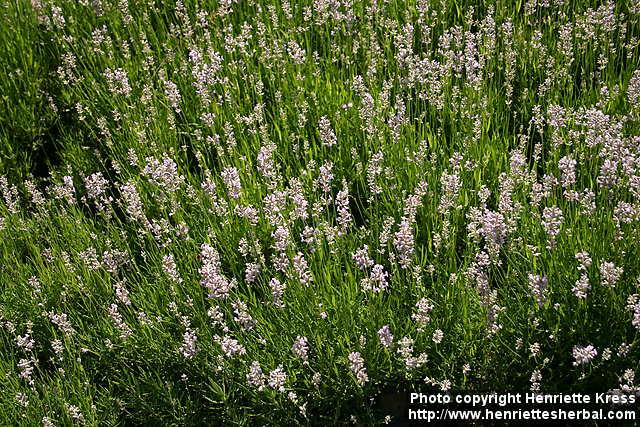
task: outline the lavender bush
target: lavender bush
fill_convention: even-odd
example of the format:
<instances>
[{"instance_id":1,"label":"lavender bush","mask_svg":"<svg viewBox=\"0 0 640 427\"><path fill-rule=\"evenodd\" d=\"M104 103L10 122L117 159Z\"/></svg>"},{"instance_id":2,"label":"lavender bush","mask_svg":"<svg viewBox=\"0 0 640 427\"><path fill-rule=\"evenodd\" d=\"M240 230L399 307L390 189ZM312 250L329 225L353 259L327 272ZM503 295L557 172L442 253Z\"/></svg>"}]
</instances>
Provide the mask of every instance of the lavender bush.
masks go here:
<instances>
[{"instance_id":1,"label":"lavender bush","mask_svg":"<svg viewBox=\"0 0 640 427\"><path fill-rule=\"evenodd\" d=\"M381 423L401 417L387 397L405 391L640 391L640 203L640 1L496 1L208 0L14 0L0 6L0 425L198 424L223 425Z\"/></svg>"}]
</instances>

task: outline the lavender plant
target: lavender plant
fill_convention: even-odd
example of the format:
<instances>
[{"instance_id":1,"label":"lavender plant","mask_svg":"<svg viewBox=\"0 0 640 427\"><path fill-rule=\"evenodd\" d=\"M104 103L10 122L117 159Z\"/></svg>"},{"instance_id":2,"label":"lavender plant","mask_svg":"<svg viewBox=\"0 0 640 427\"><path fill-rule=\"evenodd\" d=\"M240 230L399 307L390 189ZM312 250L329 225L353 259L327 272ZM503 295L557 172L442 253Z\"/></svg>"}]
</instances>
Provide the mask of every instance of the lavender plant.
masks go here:
<instances>
[{"instance_id":1,"label":"lavender plant","mask_svg":"<svg viewBox=\"0 0 640 427\"><path fill-rule=\"evenodd\" d=\"M90 0L15 0L0 6L0 388L0 425L201 424L375 424L403 416L388 399L405 391L640 391L640 208L640 1L364 1Z\"/></svg>"}]
</instances>

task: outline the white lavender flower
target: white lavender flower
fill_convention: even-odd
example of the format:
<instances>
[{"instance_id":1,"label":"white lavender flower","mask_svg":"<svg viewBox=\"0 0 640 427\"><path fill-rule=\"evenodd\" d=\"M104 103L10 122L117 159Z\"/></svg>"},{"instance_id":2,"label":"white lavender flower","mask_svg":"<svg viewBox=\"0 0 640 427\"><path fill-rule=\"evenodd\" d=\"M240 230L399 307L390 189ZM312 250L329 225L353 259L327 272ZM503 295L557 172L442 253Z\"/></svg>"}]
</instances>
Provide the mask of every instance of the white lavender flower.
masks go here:
<instances>
[{"instance_id":1,"label":"white lavender flower","mask_svg":"<svg viewBox=\"0 0 640 427\"><path fill-rule=\"evenodd\" d=\"M564 218L562 211L558 207L554 206L552 207L545 207L543 211L542 218L542 224L546 233L548 234L550 241L550 245L551 247L555 246L555 238L559 235L560 231Z\"/></svg>"},{"instance_id":2,"label":"white lavender flower","mask_svg":"<svg viewBox=\"0 0 640 427\"><path fill-rule=\"evenodd\" d=\"M389 325L385 325L380 329L378 331L378 335L380 342L381 343L383 347L388 348L392 345L394 337L393 336L390 329Z\"/></svg>"},{"instance_id":3,"label":"white lavender flower","mask_svg":"<svg viewBox=\"0 0 640 427\"><path fill-rule=\"evenodd\" d=\"M163 191L169 193L173 193L179 190L185 180L184 176L179 174L176 162L165 154L164 152L162 161L155 158L150 157L146 159L147 163L143 171L143 174L148 177L150 181L160 188Z\"/></svg>"},{"instance_id":4,"label":"white lavender flower","mask_svg":"<svg viewBox=\"0 0 640 427\"><path fill-rule=\"evenodd\" d=\"M252 330L254 327L256 322L249 313L247 306L244 302L240 301L236 301L232 306L234 310L234 321L236 322L246 331Z\"/></svg>"},{"instance_id":5,"label":"white lavender flower","mask_svg":"<svg viewBox=\"0 0 640 427\"><path fill-rule=\"evenodd\" d=\"M573 365L576 366L587 364L591 362L597 355L598 353L596 349L593 345L589 345L585 346L574 346L572 352L574 360Z\"/></svg>"},{"instance_id":6,"label":"white lavender flower","mask_svg":"<svg viewBox=\"0 0 640 427\"><path fill-rule=\"evenodd\" d=\"M444 334L442 330L438 329L436 329L433 334L432 337L433 342L437 344L440 344L442 341L444 337Z\"/></svg>"},{"instance_id":7,"label":"white lavender flower","mask_svg":"<svg viewBox=\"0 0 640 427\"><path fill-rule=\"evenodd\" d=\"M426 298L421 298L416 304L416 311L412 314L412 318L418 325L420 330L424 328L431 320L430 314L434 307L432 303Z\"/></svg>"},{"instance_id":8,"label":"white lavender flower","mask_svg":"<svg viewBox=\"0 0 640 427\"><path fill-rule=\"evenodd\" d=\"M285 385L287 377L286 373L285 373L282 365L279 365L278 367L269 373L268 384L272 389L277 390L281 392L285 392Z\"/></svg>"},{"instance_id":9,"label":"white lavender flower","mask_svg":"<svg viewBox=\"0 0 640 427\"><path fill-rule=\"evenodd\" d=\"M591 266L592 262L592 260L588 252L584 251L581 251L575 255L575 257L579 264L578 268L578 272L579 271L587 272L585 271Z\"/></svg>"},{"instance_id":10,"label":"white lavender flower","mask_svg":"<svg viewBox=\"0 0 640 427\"><path fill-rule=\"evenodd\" d=\"M273 300L272 300L274 305L281 308L285 306L282 301L282 297L286 288L286 285L282 283L276 278L272 278L269 283L269 286L271 289Z\"/></svg>"},{"instance_id":11,"label":"white lavender flower","mask_svg":"<svg viewBox=\"0 0 640 427\"><path fill-rule=\"evenodd\" d=\"M87 198L94 202L99 211L106 211L113 199L107 192L109 182L106 180L101 172L97 172L85 178L85 185L87 192Z\"/></svg>"},{"instance_id":12,"label":"white lavender flower","mask_svg":"<svg viewBox=\"0 0 640 427\"><path fill-rule=\"evenodd\" d=\"M117 304L110 304L108 311L109 315L117 329L119 329L120 333L120 336L124 341L134 333L124 320L122 316L119 311Z\"/></svg>"},{"instance_id":13,"label":"white lavender flower","mask_svg":"<svg viewBox=\"0 0 640 427\"><path fill-rule=\"evenodd\" d=\"M201 258L203 263L199 271L201 278L201 283L209 292L209 298L226 298L235 286L234 282L229 280L221 273L219 253L211 246L207 244L201 244Z\"/></svg>"},{"instance_id":14,"label":"white lavender flower","mask_svg":"<svg viewBox=\"0 0 640 427\"><path fill-rule=\"evenodd\" d=\"M548 280L546 276L535 275L530 273L528 275L529 283L529 287L531 291L534 296L539 307L542 308L542 307L546 301L546 294L547 292Z\"/></svg>"},{"instance_id":15,"label":"white lavender flower","mask_svg":"<svg viewBox=\"0 0 640 427\"><path fill-rule=\"evenodd\" d=\"M178 271L174 258L172 254L167 255L163 256L162 267L164 272L170 280L174 283L178 284L182 283L182 279Z\"/></svg>"},{"instance_id":16,"label":"white lavender flower","mask_svg":"<svg viewBox=\"0 0 640 427\"><path fill-rule=\"evenodd\" d=\"M308 349L309 351L308 341L306 337L297 336L293 344L292 349L293 354L301 359L306 362L308 359Z\"/></svg>"},{"instance_id":17,"label":"white lavender flower","mask_svg":"<svg viewBox=\"0 0 640 427\"><path fill-rule=\"evenodd\" d=\"M326 116L322 116L319 120L318 124L320 135L320 139L322 144L326 146L331 147L337 144L337 139L330 122Z\"/></svg>"},{"instance_id":18,"label":"white lavender flower","mask_svg":"<svg viewBox=\"0 0 640 427\"><path fill-rule=\"evenodd\" d=\"M181 111L180 106L181 96L176 84L169 80L164 81L165 90L165 94L167 97L170 106L178 113Z\"/></svg>"},{"instance_id":19,"label":"white lavender flower","mask_svg":"<svg viewBox=\"0 0 640 427\"><path fill-rule=\"evenodd\" d=\"M221 172L221 176L226 187L228 192L229 197L236 199L240 199L241 189L242 189L239 174L237 168L233 167L227 167Z\"/></svg>"},{"instance_id":20,"label":"white lavender flower","mask_svg":"<svg viewBox=\"0 0 640 427\"><path fill-rule=\"evenodd\" d=\"M624 271L622 267L616 267L614 263L603 260L600 265L600 272L602 285L608 287L614 287L621 277Z\"/></svg>"},{"instance_id":21,"label":"white lavender flower","mask_svg":"<svg viewBox=\"0 0 640 427\"><path fill-rule=\"evenodd\" d=\"M577 298L581 299L585 299L591 287L589 281L587 274L583 273L572 288L572 292Z\"/></svg>"},{"instance_id":22,"label":"white lavender flower","mask_svg":"<svg viewBox=\"0 0 640 427\"><path fill-rule=\"evenodd\" d=\"M197 346L197 340L198 338L195 331L189 328L188 327L183 336L183 342L179 350L180 353L187 359L191 359L197 354L199 350Z\"/></svg>"},{"instance_id":23,"label":"white lavender flower","mask_svg":"<svg viewBox=\"0 0 640 427\"><path fill-rule=\"evenodd\" d=\"M132 91L129 82L127 74L123 69L119 68L115 69L107 68L104 73L108 85L109 91L113 94L122 95L120 96L129 97Z\"/></svg>"},{"instance_id":24,"label":"white lavender flower","mask_svg":"<svg viewBox=\"0 0 640 427\"><path fill-rule=\"evenodd\" d=\"M374 265L374 260L370 258L369 253L369 249L367 245L364 246L357 250L352 256L352 258L355 262L357 267L363 271Z\"/></svg>"},{"instance_id":25,"label":"white lavender flower","mask_svg":"<svg viewBox=\"0 0 640 427\"><path fill-rule=\"evenodd\" d=\"M266 381L265 377L258 361L253 361L250 367L249 372L246 376L247 382L250 386L256 387L260 392L264 389Z\"/></svg>"},{"instance_id":26,"label":"white lavender flower","mask_svg":"<svg viewBox=\"0 0 640 427\"><path fill-rule=\"evenodd\" d=\"M308 264L304 256L300 251L293 257L293 267L299 280L302 285L307 286L313 281L313 277L310 271L309 272Z\"/></svg>"},{"instance_id":27,"label":"white lavender flower","mask_svg":"<svg viewBox=\"0 0 640 427\"><path fill-rule=\"evenodd\" d=\"M361 386L368 382L368 376L364 364L364 360L359 352L351 352L348 357L349 362L351 370L356 377L356 380Z\"/></svg>"},{"instance_id":28,"label":"white lavender flower","mask_svg":"<svg viewBox=\"0 0 640 427\"><path fill-rule=\"evenodd\" d=\"M407 268L411 263L414 251L414 245L415 245L412 225L406 217L401 220L398 231L394 235L394 245L398 254L402 268Z\"/></svg>"},{"instance_id":29,"label":"white lavender flower","mask_svg":"<svg viewBox=\"0 0 640 427\"><path fill-rule=\"evenodd\" d=\"M246 350L244 346L240 344L237 340L232 338L228 336L224 336L220 342L221 348L223 352L227 357L242 356L246 355Z\"/></svg>"}]
</instances>

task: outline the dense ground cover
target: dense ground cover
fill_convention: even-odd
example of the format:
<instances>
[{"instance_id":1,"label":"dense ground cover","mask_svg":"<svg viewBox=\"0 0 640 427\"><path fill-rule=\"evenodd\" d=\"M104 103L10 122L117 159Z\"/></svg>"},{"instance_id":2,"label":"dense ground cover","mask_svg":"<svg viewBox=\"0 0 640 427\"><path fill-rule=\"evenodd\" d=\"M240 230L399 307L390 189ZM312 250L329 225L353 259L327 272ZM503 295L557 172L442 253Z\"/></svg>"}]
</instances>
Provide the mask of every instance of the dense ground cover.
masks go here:
<instances>
[{"instance_id":1,"label":"dense ground cover","mask_svg":"<svg viewBox=\"0 0 640 427\"><path fill-rule=\"evenodd\" d=\"M398 416L392 393L415 389L465 391L509 390L574 391L638 390L640 294L640 6L637 2L535 1L298 1L9 0L0 5L0 384L0 424L45 425L139 423L159 424L372 423Z\"/></svg>"}]
</instances>

